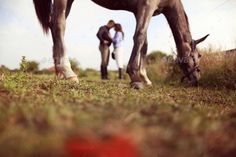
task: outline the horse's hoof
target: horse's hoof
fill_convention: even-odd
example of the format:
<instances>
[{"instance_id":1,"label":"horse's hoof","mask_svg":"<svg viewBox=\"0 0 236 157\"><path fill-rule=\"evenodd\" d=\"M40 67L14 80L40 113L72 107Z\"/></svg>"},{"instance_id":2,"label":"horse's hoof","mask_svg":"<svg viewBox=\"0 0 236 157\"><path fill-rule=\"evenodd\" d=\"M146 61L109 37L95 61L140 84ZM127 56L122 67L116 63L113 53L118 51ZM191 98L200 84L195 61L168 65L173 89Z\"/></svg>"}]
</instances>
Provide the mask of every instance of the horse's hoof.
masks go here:
<instances>
[{"instance_id":1,"label":"horse's hoof","mask_svg":"<svg viewBox=\"0 0 236 157\"><path fill-rule=\"evenodd\" d=\"M74 76L74 77L67 78L68 81L75 83L79 83L79 81L77 77L78 76Z\"/></svg>"},{"instance_id":2,"label":"horse's hoof","mask_svg":"<svg viewBox=\"0 0 236 157\"><path fill-rule=\"evenodd\" d=\"M142 82L133 82L129 85L131 85L131 88L139 90L144 89L144 86Z\"/></svg>"},{"instance_id":3,"label":"horse's hoof","mask_svg":"<svg viewBox=\"0 0 236 157\"><path fill-rule=\"evenodd\" d=\"M152 82L149 82L145 84L147 85L146 86L150 87L154 86L152 84Z\"/></svg>"}]
</instances>

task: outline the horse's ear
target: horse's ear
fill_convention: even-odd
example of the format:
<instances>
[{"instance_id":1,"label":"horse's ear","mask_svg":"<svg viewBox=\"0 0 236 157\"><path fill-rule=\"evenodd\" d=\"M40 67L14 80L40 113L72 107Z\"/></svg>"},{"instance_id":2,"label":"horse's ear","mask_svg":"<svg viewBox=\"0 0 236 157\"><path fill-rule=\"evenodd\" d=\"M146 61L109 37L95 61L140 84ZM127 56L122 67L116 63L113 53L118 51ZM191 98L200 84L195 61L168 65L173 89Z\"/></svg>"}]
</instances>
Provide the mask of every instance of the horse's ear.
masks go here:
<instances>
[{"instance_id":1,"label":"horse's ear","mask_svg":"<svg viewBox=\"0 0 236 157\"><path fill-rule=\"evenodd\" d=\"M210 34L207 34L207 35L199 39L194 41L195 46L200 43L204 41Z\"/></svg>"}]
</instances>

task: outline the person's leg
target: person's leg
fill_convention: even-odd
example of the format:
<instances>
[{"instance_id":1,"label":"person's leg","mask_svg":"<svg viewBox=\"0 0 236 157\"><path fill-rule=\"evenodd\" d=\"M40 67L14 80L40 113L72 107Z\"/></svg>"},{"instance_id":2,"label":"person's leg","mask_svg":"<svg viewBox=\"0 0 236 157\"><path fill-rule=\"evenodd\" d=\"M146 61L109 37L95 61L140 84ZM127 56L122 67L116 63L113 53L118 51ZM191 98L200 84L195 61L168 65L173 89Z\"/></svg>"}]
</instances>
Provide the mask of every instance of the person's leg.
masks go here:
<instances>
[{"instance_id":1,"label":"person's leg","mask_svg":"<svg viewBox=\"0 0 236 157\"><path fill-rule=\"evenodd\" d=\"M124 72L123 68L119 68L119 74L118 78L121 80L125 79L124 78Z\"/></svg>"},{"instance_id":2,"label":"person's leg","mask_svg":"<svg viewBox=\"0 0 236 157\"><path fill-rule=\"evenodd\" d=\"M104 65L106 65L104 69L105 69L105 73L106 79L110 79L108 77L108 69L107 69L109 62L110 54L110 50L108 46L106 46L105 51L105 60L106 64Z\"/></svg>"},{"instance_id":3,"label":"person's leg","mask_svg":"<svg viewBox=\"0 0 236 157\"><path fill-rule=\"evenodd\" d=\"M123 60L123 48L116 48L114 52L116 61L117 62L118 70L118 74L119 74L118 78L120 79L124 79L123 68L124 67Z\"/></svg>"},{"instance_id":4,"label":"person's leg","mask_svg":"<svg viewBox=\"0 0 236 157\"><path fill-rule=\"evenodd\" d=\"M101 45L100 44L99 49L101 53L101 79L108 79L108 75L107 68L109 60L109 47L106 45Z\"/></svg>"},{"instance_id":5,"label":"person's leg","mask_svg":"<svg viewBox=\"0 0 236 157\"><path fill-rule=\"evenodd\" d=\"M103 46L101 45L99 45L99 49L101 54L101 63L100 67L101 79L105 79L104 69L103 64L104 66L104 59Z\"/></svg>"}]
</instances>

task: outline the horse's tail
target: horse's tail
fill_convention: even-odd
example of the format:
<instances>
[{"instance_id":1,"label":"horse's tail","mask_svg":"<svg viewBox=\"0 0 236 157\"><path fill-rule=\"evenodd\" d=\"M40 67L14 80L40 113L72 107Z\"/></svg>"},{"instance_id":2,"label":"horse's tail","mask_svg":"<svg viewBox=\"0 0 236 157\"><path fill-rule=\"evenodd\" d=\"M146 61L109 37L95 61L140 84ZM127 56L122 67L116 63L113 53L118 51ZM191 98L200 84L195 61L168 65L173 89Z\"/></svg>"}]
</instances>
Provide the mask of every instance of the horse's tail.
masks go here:
<instances>
[{"instance_id":1,"label":"horse's tail","mask_svg":"<svg viewBox=\"0 0 236 157\"><path fill-rule=\"evenodd\" d=\"M33 0L35 8L36 13L40 23L43 29L44 33L46 33L47 34L49 30L50 24L50 17L52 9L52 0Z\"/></svg>"}]
</instances>

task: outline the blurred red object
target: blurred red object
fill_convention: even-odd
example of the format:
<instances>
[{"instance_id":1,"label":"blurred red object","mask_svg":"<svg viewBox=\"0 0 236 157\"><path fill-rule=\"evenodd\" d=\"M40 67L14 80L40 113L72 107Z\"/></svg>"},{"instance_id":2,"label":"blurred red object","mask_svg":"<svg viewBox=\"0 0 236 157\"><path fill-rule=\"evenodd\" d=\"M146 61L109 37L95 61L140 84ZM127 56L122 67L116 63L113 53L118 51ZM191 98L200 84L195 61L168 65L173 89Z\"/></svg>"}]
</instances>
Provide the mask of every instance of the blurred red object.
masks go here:
<instances>
[{"instance_id":1,"label":"blurred red object","mask_svg":"<svg viewBox=\"0 0 236 157\"><path fill-rule=\"evenodd\" d=\"M66 152L72 157L138 157L138 153L137 148L130 139L122 137L110 137L112 138L102 140L96 139L86 139L76 138L68 140L65 146Z\"/></svg>"}]
</instances>

